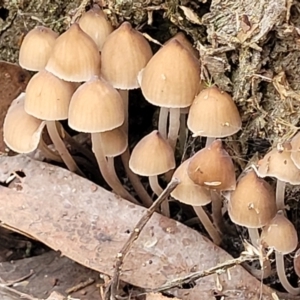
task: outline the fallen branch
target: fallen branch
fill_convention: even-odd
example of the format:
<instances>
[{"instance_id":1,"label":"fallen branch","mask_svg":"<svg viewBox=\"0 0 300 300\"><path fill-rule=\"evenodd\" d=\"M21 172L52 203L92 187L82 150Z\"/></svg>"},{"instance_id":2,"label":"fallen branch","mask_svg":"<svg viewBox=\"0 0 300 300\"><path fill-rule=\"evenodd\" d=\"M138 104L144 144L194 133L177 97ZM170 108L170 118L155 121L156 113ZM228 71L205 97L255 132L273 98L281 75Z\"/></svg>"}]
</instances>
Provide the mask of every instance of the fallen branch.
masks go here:
<instances>
[{"instance_id":1,"label":"fallen branch","mask_svg":"<svg viewBox=\"0 0 300 300\"><path fill-rule=\"evenodd\" d=\"M121 268L125 257L131 248L134 242L139 236L142 230L150 219L153 214L161 204L170 194L176 187L180 183L178 179L175 178L170 182L166 188L162 193L147 211L146 211L137 224L122 248L117 255L114 274L109 284L106 289L105 294L105 300L116 300L117 291L118 287Z\"/></svg>"}]
</instances>

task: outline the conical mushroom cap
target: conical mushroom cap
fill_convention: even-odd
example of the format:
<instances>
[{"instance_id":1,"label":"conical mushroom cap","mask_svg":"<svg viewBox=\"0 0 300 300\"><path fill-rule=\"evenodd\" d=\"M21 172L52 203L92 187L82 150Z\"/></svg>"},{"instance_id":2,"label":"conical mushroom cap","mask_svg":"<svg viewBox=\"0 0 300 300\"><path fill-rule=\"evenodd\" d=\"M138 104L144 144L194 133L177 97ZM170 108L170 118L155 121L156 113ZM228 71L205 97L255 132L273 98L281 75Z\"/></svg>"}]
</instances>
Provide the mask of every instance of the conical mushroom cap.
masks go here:
<instances>
[{"instance_id":1,"label":"conical mushroom cap","mask_svg":"<svg viewBox=\"0 0 300 300\"><path fill-rule=\"evenodd\" d=\"M58 33L55 32L49 28L42 26L38 26L33 29L25 36L20 48L19 57L19 63L22 68L32 71L39 71L45 68L46 65L49 58L57 37L58 37Z\"/></svg>"},{"instance_id":2,"label":"conical mushroom cap","mask_svg":"<svg viewBox=\"0 0 300 300\"><path fill-rule=\"evenodd\" d=\"M232 135L241 129L241 119L237 108L231 96L225 92L220 91L217 87L210 87L201 91L196 97L191 106L190 109L187 122L188 128L192 131L195 136L200 136L220 138L226 137Z\"/></svg>"},{"instance_id":3,"label":"conical mushroom cap","mask_svg":"<svg viewBox=\"0 0 300 300\"><path fill-rule=\"evenodd\" d=\"M25 93L21 93L19 97L14 100L9 108L5 118L3 127L4 137L4 141L9 148L14 151L18 153L29 153L35 150L38 146L44 125L44 122L30 115L25 112L24 107Z\"/></svg>"},{"instance_id":4,"label":"conical mushroom cap","mask_svg":"<svg viewBox=\"0 0 300 300\"><path fill-rule=\"evenodd\" d=\"M273 248L277 251L285 255L290 253L294 251L297 247L298 243L298 239L297 232L293 224L283 215L278 213L267 226L264 227L261 233L261 238L262 242L268 246Z\"/></svg>"},{"instance_id":5,"label":"conical mushroom cap","mask_svg":"<svg viewBox=\"0 0 300 300\"><path fill-rule=\"evenodd\" d=\"M113 28L111 24L104 13L99 7L95 6L94 7L82 15L78 23L83 31L86 33L93 39L97 46L99 51L101 51L104 43L109 34L113 31Z\"/></svg>"},{"instance_id":6,"label":"conical mushroom cap","mask_svg":"<svg viewBox=\"0 0 300 300\"><path fill-rule=\"evenodd\" d=\"M134 148L131 155L129 162L129 166L132 171L137 174L143 176L154 176L166 173L170 170L175 168L175 162L174 153L171 147L167 141L163 138L157 130L155 130L141 139L138 143Z\"/></svg>"},{"instance_id":7,"label":"conical mushroom cap","mask_svg":"<svg viewBox=\"0 0 300 300\"><path fill-rule=\"evenodd\" d=\"M231 219L234 223L241 226L245 226L249 228L261 228L271 221L273 217L275 217L277 210L274 191L270 185L265 181L257 176L255 172L252 170L239 180L236 189L232 192L228 206L228 212Z\"/></svg>"},{"instance_id":8,"label":"conical mushroom cap","mask_svg":"<svg viewBox=\"0 0 300 300\"><path fill-rule=\"evenodd\" d=\"M121 26L110 34L107 38L103 46L101 54L101 63L102 65L101 70L102 76L116 88L126 90L139 88L138 77L139 72L144 68L152 56L152 51L148 42L141 33L134 29L132 27L129 22L124 22Z\"/></svg>"},{"instance_id":9,"label":"conical mushroom cap","mask_svg":"<svg viewBox=\"0 0 300 300\"><path fill-rule=\"evenodd\" d=\"M300 184L300 171L295 165L291 158L291 153L292 149L290 143L285 143L280 151L275 148L266 154L263 159L258 162L258 175L261 177L274 177L281 181L290 183L291 184L296 185Z\"/></svg>"},{"instance_id":10,"label":"conical mushroom cap","mask_svg":"<svg viewBox=\"0 0 300 300\"><path fill-rule=\"evenodd\" d=\"M179 166L173 174L173 178L176 178L180 180L180 184L175 188L171 194L172 197L181 202L189 205L198 206L203 206L211 202L210 190L195 184L189 177L187 173L187 168L189 163L191 159L188 159Z\"/></svg>"},{"instance_id":11,"label":"conical mushroom cap","mask_svg":"<svg viewBox=\"0 0 300 300\"><path fill-rule=\"evenodd\" d=\"M90 80L79 87L73 95L69 107L69 126L75 130L81 132L94 133L112 130L122 125L125 118L123 101L119 93L108 83L102 79L95 76Z\"/></svg>"},{"instance_id":12,"label":"conical mushroom cap","mask_svg":"<svg viewBox=\"0 0 300 300\"><path fill-rule=\"evenodd\" d=\"M200 65L198 61L178 40L174 39L162 47L151 59L141 74L141 89L144 96L147 101L156 106L172 108L183 108L191 105L199 89L200 77Z\"/></svg>"},{"instance_id":13,"label":"conical mushroom cap","mask_svg":"<svg viewBox=\"0 0 300 300\"><path fill-rule=\"evenodd\" d=\"M76 22L70 28L56 39L53 49L48 61L45 69L64 81L79 82L87 81L94 75L99 75L100 71L100 55L97 46L90 36L87 35Z\"/></svg>"},{"instance_id":14,"label":"conical mushroom cap","mask_svg":"<svg viewBox=\"0 0 300 300\"><path fill-rule=\"evenodd\" d=\"M29 114L39 119L48 121L63 120L68 118L68 113L69 105L72 95L76 88L76 84L64 81L58 78L51 73L46 71L47 70L42 70L33 76L30 80L26 88L25 105L25 111Z\"/></svg>"},{"instance_id":15,"label":"conical mushroom cap","mask_svg":"<svg viewBox=\"0 0 300 300\"><path fill-rule=\"evenodd\" d=\"M291 153L291 158L294 163L299 170L300 168L300 132L299 132L292 138L291 143L292 150Z\"/></svg>"},{"instance_id":16,"label":"conical mushroom cap","mask_svg":"<svg viewBox=\"0 0 300 300\"><path fill-rule=\"evenodd\" d=\"M199 151L192 157L187 170L188 175L193 182L198 185L203 186L210 189L221 190L234 190L236 185L235 169L231 158L227 152L223 149L221 140L215 140L210 146L204 148Z\"/></svg>"}]
</instances>

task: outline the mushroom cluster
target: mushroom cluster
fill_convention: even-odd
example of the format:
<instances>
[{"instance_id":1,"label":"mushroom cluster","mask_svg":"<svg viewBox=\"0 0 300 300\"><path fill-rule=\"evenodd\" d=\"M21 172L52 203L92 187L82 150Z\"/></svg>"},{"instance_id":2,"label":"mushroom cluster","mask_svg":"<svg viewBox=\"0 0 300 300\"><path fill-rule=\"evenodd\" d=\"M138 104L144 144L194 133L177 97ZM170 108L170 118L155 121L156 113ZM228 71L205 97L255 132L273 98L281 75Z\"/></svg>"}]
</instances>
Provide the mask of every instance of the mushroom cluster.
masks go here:
<instances>
[{"instance_id":1,"label":"mushroom cluster","mask_svg":"<svg viewBox=\"0 0 300 300\"><path fill-rule=\"evenodd\" d=\"M158 196L162 193L165 182L172 177L179 179L180 183L170 195L177 201L191 205L208 234L216 245L220 245L225 227L223 210L227 210L231 221L237 225L246 227L253 245L275 248L278 274L284 288L292 294L300 294L300 289L292 287L287 280L284 271L283 255L295 250L298 242L295 227L286 219L284 198L285 184L300 184L300 134L291 141L272 150L252 168L245 170L237 180L233 161L221 139L234 135L242 128L241 117L233 99L229 94L215 86L204 86L201 77L201 68L198 53L182 32L177 34L163 45L154 55L147 39L128 22L124 22L115 30L99 6L94 6L60 35L43 26L36 27L27 34L20 48L19 63L25 69L36 72L29 82L25 92L13 101L4 121L4 139L8 147L17 153L30 153L39 147L46 157L53 161L62 162L73 172L85 176L66 147L66 140L74 142L59 121L66 120L72 130L91 134L92 151L83 150L82 154L92 163L96 162L105 181L115 193L131 202L149 207L153 202L153 194ZM159 108L158 127L138 141L133 150L128 143L129 130L128 123L130 116L128 112L129 90L140 89L145 100ZM184 146L189 131L195 137L206 137L206 146L178 166L177 158ZM122 165L136 194L129 192L121 182L115 167L116 156L121 156ZM42 137L45 127L53 143L54 150L49 148ZM277 178L276 192L263 178L268 176ZM169 202L165 201L161 208L162 215L171 216ZM150 189L146 189L139 176L148 177ZM288 240L280 244L272 236L277 235ZM211 203L211 214L203 207ZM224 200L224 194L229 195L228 204Z\"/></svg>"}]
</instances>

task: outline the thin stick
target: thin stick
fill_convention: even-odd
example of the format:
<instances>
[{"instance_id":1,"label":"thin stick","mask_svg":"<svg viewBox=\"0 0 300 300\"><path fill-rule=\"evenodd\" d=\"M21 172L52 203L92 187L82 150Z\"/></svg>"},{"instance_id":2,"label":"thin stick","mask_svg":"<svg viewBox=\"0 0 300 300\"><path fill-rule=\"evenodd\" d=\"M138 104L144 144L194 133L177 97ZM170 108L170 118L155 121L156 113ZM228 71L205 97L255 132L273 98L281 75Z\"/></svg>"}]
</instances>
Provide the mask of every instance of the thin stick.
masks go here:
<instances>
[{"instance_id":1,"label":"thin stick","mask_svg":"<svg viewBox=\"0 0 300 300\"><path fill-rule=\"evenodd\" d=\"M78 174L84 177L85 177L84 173L81 171L72 157L66 147L57 130L56 123L53 121L46 121L46 124L49 135L56 149L64 162L69 170Z\"/></svg>"},{"instance_id":2,"label":"thin stick","mask_svg":"<svg viewBox=\"0 0 300 300\"><path fill-rule=\"evenodd\" d=\"M117 255L115 266L115 270L112 279L110 283L107 287L105 293L105 300L116 300L117 291L118 287L121 268L123 264L125 258L127 254L133 245L134 241L138 238L141 232L150 219L153 214L157 209L176 187L180 182L178 179L174 178L168 185L166 188L152 205L149 209L146 210L146 211L138 222L125 243L122 248Z\"/></svg>"}]
</instances>

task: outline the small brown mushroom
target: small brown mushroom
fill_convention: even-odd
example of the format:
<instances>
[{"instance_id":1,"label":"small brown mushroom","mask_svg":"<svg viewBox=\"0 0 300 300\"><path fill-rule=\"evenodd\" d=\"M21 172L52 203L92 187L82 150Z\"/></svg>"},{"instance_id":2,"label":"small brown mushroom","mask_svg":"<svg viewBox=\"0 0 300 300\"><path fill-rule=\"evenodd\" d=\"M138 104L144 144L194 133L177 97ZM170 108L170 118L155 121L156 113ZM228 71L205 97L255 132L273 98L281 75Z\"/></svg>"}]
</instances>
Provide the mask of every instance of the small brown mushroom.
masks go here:
<instances>
[{"instance_id":1,"label":"small brown mushroom","mask_svg":"<svg viewBox=\"0 0 300 300\"><path fill-rule=\"evenodd\" d=\"M300 287L294 288L289 282L286 276L284 262L284 255L293 252L296 248L298 243L298 239L297 232L294 226L284 215L281 210L267 226L263 228L261 235L262 244L263 243L270 248L274 248L275 252L276 264L276 268L279 279L282 285L286 290L289 294L296 295L300 294Z\"/></svg>"}]
</instances>

